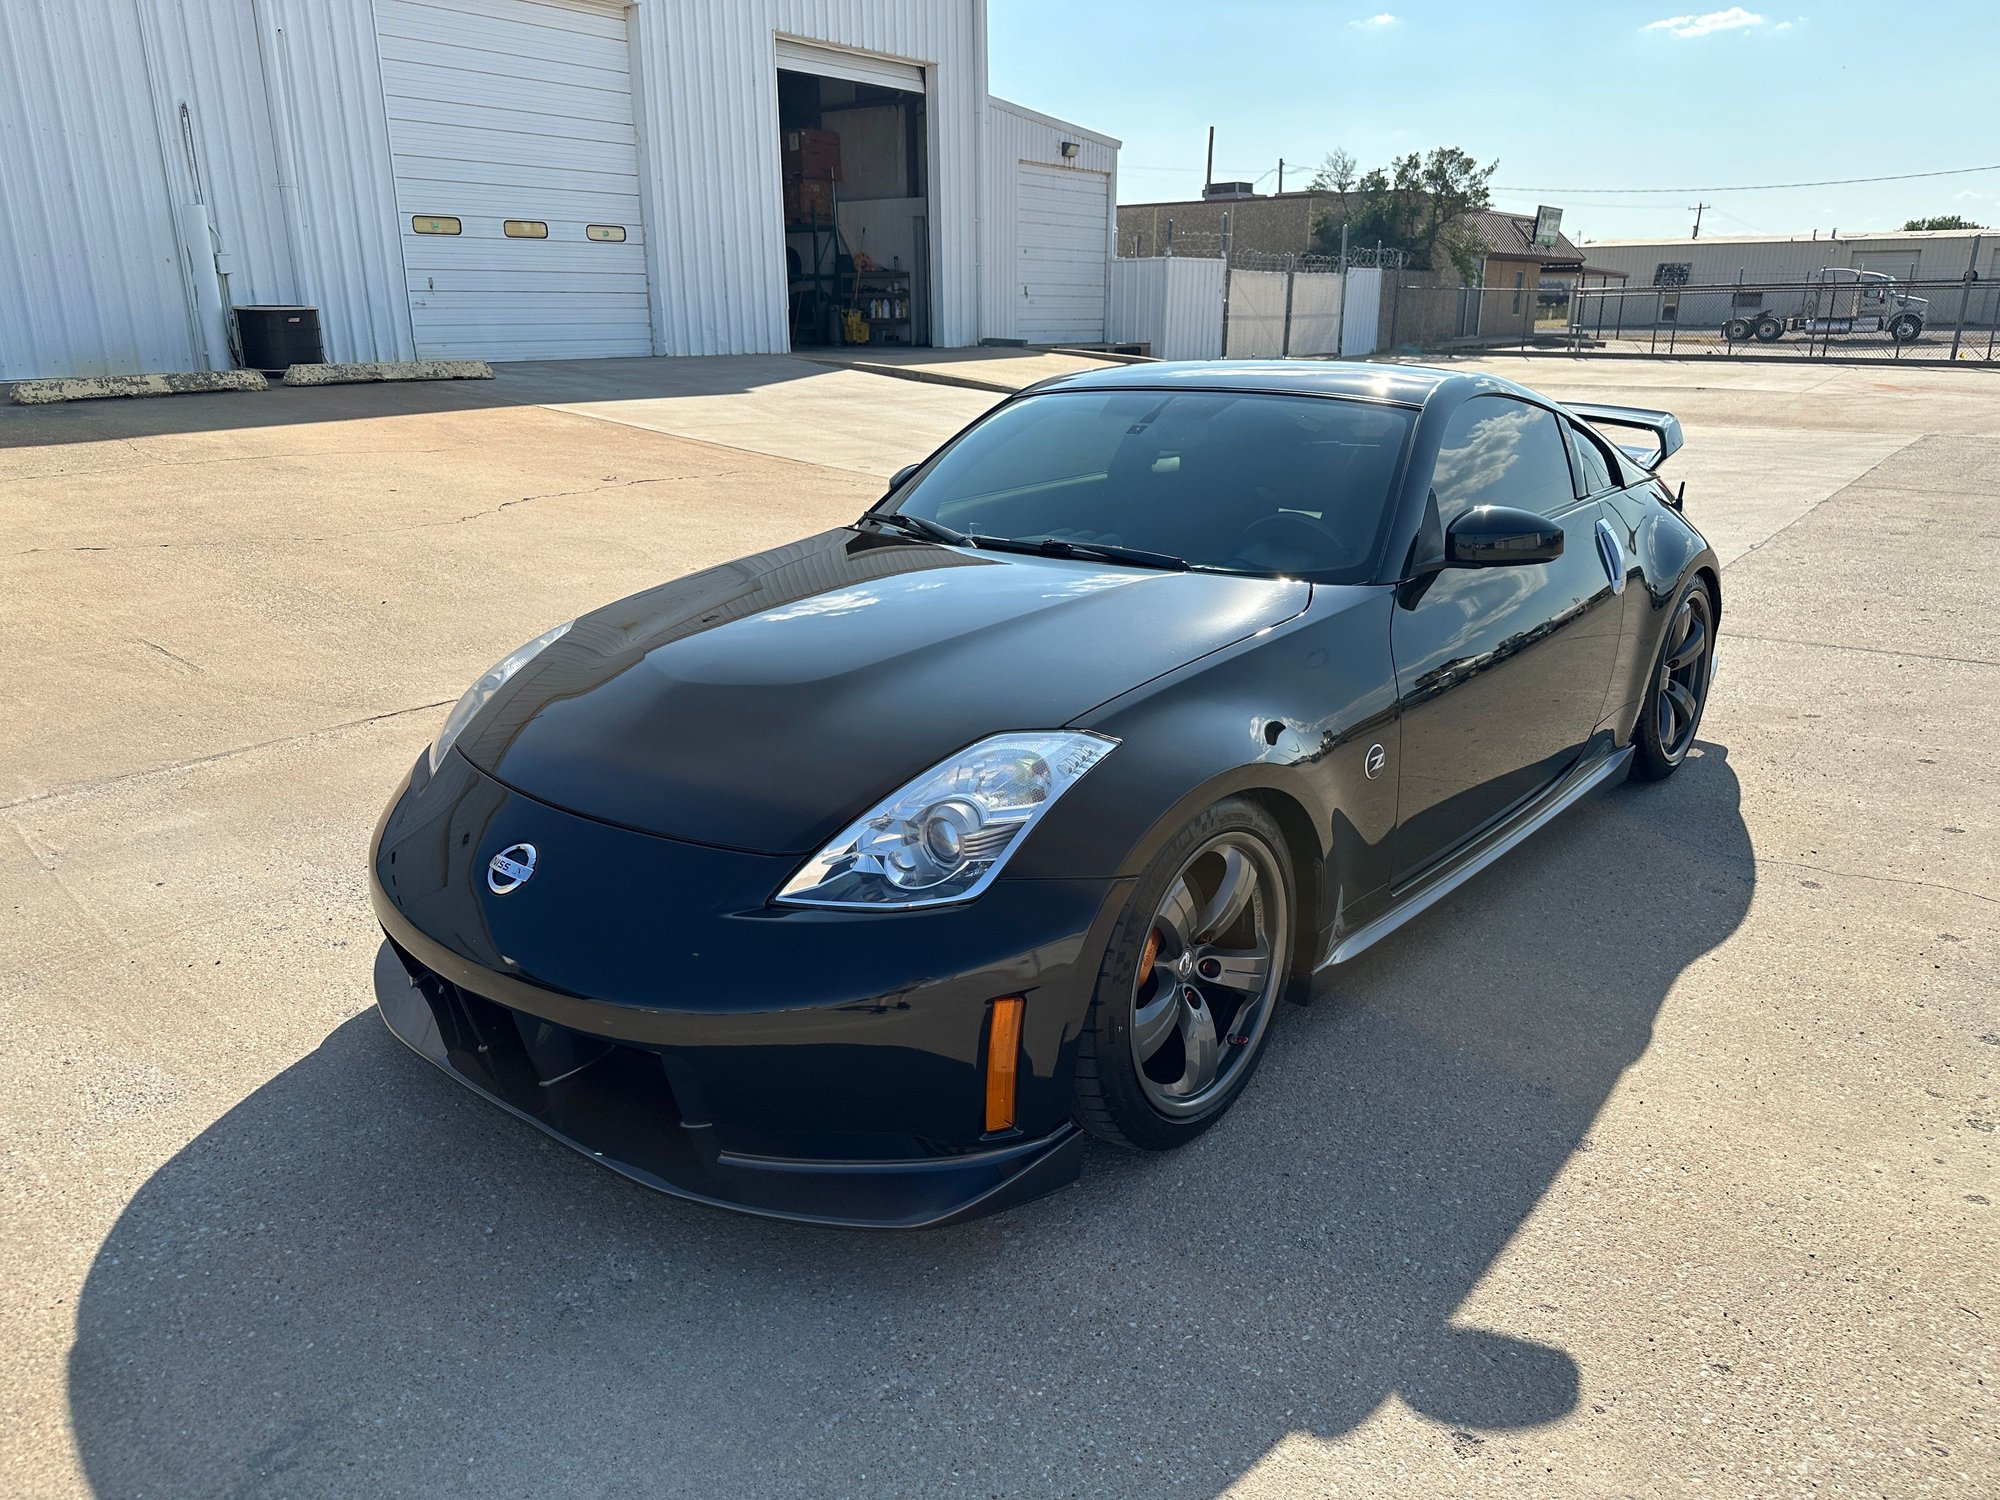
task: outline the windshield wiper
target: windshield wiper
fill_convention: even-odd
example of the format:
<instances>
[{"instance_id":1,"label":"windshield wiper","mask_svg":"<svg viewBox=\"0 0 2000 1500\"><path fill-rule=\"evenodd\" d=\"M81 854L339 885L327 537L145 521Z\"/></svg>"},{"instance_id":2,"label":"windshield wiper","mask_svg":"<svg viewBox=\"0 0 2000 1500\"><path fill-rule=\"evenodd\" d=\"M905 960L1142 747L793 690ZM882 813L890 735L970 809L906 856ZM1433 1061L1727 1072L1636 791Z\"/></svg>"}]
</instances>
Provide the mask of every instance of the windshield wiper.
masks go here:
<instances>
[{"instance_id":1,"label":"windshield wiper","mask_svg":"<svg viewBox=\"0 0 2000 1500\"><path fill-rule=\"evenodd\" d=\"M974 539L938 523L919 516L895 512L871 511L865 512L861 519L923 539L950 545L964 545L973 544Z\"/></svg>"},{"instance_id":2,"label":"windshield wiper","mask_svg":"<svg viewBox=\"0 0 2000 1500\"><path fill-rule=\"evenodd\" d=\"M1075 541L1055 537L1017 538L962 533L923 517L907 513L870 510L859 519L941 544L1055 557L1090 557L1129 565L1176 571L1187 571L1191 566L1185 559L1167 553L1106 543Z\"/></svg>"},{"instance_id":3,"label":"windshield wiper","mask_svg":"<svg viewBox=\"0 0 2000 1500\"><path fill-rule=\"evenodd\" d=\"M1054 537L1034 539L1008 538L980 535L966 538L972 545L995 550L1003 550L1057 557L1089 557L1136 566L1185 572L1191 567L1186 559L1167 553L1107 543L1075 541Z\"/></svg>"}]
</instances>

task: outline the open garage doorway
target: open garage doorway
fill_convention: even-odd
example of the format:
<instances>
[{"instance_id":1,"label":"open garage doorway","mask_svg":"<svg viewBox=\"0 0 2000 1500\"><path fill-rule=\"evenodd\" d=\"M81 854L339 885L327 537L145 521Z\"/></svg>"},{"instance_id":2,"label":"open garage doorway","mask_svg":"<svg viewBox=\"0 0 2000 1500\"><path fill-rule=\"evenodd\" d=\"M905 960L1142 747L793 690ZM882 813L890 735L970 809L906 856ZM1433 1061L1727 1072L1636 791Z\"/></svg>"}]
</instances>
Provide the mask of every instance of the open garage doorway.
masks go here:
<instances>
[{"instance_id":1,"label":"open garage doorway","mask_svg":"<svg viewBox=\"0 0 2000 1500\"><path fill-rule=\"evenodd\" d=\"M780 144L783 173L789 331L792 348L850 345L901 347L930 344L931 280L928 122L923 70L918 66L779 39L777 55Z\"/></svg>"}]
</instances>

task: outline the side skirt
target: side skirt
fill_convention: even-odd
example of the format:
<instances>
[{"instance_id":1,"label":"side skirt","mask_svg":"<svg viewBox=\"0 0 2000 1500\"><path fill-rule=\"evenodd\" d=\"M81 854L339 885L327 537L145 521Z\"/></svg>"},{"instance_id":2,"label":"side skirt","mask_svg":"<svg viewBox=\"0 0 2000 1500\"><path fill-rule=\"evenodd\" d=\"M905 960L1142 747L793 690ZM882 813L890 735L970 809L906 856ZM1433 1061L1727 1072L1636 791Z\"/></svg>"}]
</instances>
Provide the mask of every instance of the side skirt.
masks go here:
<instances>
[{"instance_id":1,"label":"side skirt","mask_svg":"<svg viewBox=\"0 0 2000 1500\"><path fill-rule=\"evenodd\" d=\"M1578 768L1551 789L1546 797L1490 832L1444 866L1385 913L1346 936L1335 935L1326 955L1315 968L1316 973L1354 958L1458 889L1596 788L1625 770L1634 752L1630 745Z\"/></svg>"}]
</instances>

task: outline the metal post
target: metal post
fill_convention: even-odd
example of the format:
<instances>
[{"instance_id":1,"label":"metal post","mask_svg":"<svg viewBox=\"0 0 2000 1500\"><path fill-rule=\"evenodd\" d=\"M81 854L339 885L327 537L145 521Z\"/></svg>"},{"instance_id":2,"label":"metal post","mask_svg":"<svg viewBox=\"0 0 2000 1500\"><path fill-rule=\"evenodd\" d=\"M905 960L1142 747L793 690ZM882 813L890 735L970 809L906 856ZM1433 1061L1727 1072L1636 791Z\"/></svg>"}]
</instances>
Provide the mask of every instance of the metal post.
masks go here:
<instances>
[{"instance_id":1,"label":"metal post","mask_svg":"<svg viewBox=\"0 0 2000 1500\"><path fill-rule=\"evenodd\" d=\"M1341 227L1341 274L1345 277L1349 267L1349 226L1344 221Z\"/></svg>"},{"instance_id":2,"label":"metal post","mask_svg":"<svg viewBox=\"0 0 2000 1500\"><path fill-rule=\"evenodd\" d=\"M1221 219L1221 245L1224 264L1221 341L1221 358L1227 359L1229 344L1229 310L1230 306L1232 238L1229 213L1225 211Z\"/></svg>"},{"instance_id":3,"label":"metal post","mask_svg":"<svg viewBox=\"0 0 2000 1500\"><path fill-rule=\"evenodd\" d=\"M1174 228L1174 222L1170 217L1166 223L1164 250L1165 257L1171 258L1173 254Z\"/></svg>"},{"instance_id":4,"label":"metal post","mask_svg":"<svg viewBox=\"0 0 2000 1500\"><path fill-rule=\"evenodd\" d=\"M1289 253L1286 258L1286 287L1284 321L1281 348L1281 357L1290 358L1290 344L1293 310L1293 299L1295 275L1295 256Z\"/></svg>"},{"instance_id":5,"label":"metal post","mask_svg":"<svg viewBox=\"0 0 2000 1500\"><path fill-rule=\"evenodd\" d=\"M1389 338L1387 342L1387 347L1391 353L1395 352L1400 310L1400 302L1404 279L1404 268L1400 263L1396 268L1398 272L1395 282Z\"/></svg>"},{"instance_id":6,"label":"metal post","mask_svg":"<svg viewBox=\"0 0 2000 1500\"><path fill-rule=\"evenodd\" d=\"M1957 325L1954 330L1950 356L1954 362L1958 358L1965 319L1977 268L1982 236L1976 235L1971 243L1969 264L1962 283L1961 303Z\"/></svg>"}]
</instances>

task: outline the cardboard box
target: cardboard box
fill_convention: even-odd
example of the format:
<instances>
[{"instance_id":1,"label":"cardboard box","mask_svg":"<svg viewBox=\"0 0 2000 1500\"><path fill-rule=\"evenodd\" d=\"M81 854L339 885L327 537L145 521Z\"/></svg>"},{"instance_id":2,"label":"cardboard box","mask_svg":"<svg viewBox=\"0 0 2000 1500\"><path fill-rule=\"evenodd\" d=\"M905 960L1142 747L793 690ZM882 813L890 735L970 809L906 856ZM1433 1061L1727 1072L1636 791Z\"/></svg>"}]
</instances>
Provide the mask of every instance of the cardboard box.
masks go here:
<instances>
[{"instance_id":1,"label":"cardboard box","mask_svg":"<svg viewBox=\"0 0 2000 1500\"><path fill-rule=\"evenodd\" d=\"M842 177L839 138L835 131L799 129L786 132L784 136L783 167L784 175L789 178L813 178L837 181Z\"/></svg>"},{"instance_id":2,"label":"cardboard box","mask_svg":"<svg viewBox=\"0 0 2000 1500\"><path fill-rule=\"evenodd\" d=\"M832 183L826 180L811 178L788 178L784 183L784 215L788 224L809 224L816 220L831 228L834 213Z\"/></svg>"}]
</instances>

